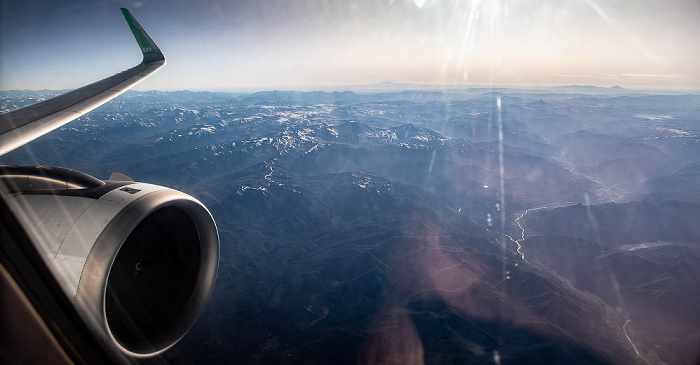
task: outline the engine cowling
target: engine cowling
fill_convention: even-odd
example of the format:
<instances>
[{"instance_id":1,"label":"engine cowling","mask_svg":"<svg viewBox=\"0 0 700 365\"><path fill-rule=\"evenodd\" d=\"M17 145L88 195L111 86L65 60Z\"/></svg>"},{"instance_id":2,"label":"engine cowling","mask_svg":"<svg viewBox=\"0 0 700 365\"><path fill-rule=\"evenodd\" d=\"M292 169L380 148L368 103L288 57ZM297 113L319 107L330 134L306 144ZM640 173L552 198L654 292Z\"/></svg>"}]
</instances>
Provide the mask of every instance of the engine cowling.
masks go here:
<instances>
[{"instance_id":1,"label":"engine cowling","mask_svg":"<svg viewBox=\"0 0 700 365\"><path fill-rule=\"evenodd\" d=\"M0 175L9 205L18 216L61 285L96 333L121 352L132 357L149 357L163 352L184 336L200 315L211 293L217 272L219 256L219 239L215 222L206 207L196 199L179 191L155 185L125 181L102 181L74 170L41 166L2 166Z\"/></svg>"}]
</instances>

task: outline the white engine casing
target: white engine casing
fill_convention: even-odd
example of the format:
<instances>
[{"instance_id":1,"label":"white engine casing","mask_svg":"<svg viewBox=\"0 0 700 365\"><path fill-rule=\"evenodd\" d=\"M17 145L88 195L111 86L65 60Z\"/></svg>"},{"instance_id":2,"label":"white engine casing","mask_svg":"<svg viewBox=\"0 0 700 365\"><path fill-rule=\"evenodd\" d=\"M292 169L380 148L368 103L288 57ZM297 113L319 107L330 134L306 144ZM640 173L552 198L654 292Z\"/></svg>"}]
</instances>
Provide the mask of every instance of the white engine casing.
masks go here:
<instances>
[{"instance_id":1,"label":"white engine casing","mask_svg":"<svg viewBox=\"0 0 700 365\"><path fill-rule=\"evenodd\" d=\"M13 193L5 195L11 208L19 218L62 287L94 329L114 344L119 351L131 357L148 357L164 352L184 336L199 316L209 298L217 272L219 256L219 242L217 228L211 215L205 206L193 197L178 191L160 186L142 183L107 182L118 186L97 197L51 193Z\"/></svg>"}]
</instances>

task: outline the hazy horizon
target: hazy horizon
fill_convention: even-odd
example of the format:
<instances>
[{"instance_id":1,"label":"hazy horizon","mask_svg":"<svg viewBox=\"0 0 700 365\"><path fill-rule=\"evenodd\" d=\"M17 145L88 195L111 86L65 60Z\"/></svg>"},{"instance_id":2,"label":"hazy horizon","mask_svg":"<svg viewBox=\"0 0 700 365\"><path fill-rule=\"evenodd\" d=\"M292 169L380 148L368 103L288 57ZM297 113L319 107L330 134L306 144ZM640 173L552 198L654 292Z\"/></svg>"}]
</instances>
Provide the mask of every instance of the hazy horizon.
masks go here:
<instances>
[{"instance_id":1,"label":"hazy horizon","mask_svg":"<svg viewBox=\"0 0 700 365\"><path fill-rule=\"evenodd\" d=\"M197 92L230 93L283 92L341 92L374 93L412 91L460 91L484 89L501 89L531 91L544 90L561 91L568 88L572 91L576 88L604 91L613 91L617 90L631 92L663 92L700 94L700 87L677 88L671 87L665 87L629 88L618 85L608 86L601 86L586 84L534 85L475 85L425 84L406 82L383 81L371 84L341 85L305 85L269 87L240 87L194 88L151 89L135 88L126 92ZM54 88L32 89L23 88L21 89L0 89L0 92L28 92L49 91L66 92L76 88Z\"/></svg>"},{"instance_id":2,"label":"hazy horizon","mask_svg":"<svg viewBox=\"0 0 700 365\"><path fill-rule=\"evenodd\" d=\"M134 1L114 0L97 4L86 1L58 4L41 0L31 0L18 3L3 1L0 19L0 89L61 89L78 87L133 66L140 61L139 51L118 9L127 6L169 59L166 68L142 84L137 89L179 90L184 89L209 90L227 88L259 90L370 85L386 81L417 84L538 87L588 84L601 87L619 86L632 89L700 89L700 3L690 0L637 2L632 5L623 1L600 3L596 0L519 2L514 0L470 1L391 0L360 2L345 2L314 0L291 2L269 0L253 3L237 1Z\"/></svg>"}]
</instances>

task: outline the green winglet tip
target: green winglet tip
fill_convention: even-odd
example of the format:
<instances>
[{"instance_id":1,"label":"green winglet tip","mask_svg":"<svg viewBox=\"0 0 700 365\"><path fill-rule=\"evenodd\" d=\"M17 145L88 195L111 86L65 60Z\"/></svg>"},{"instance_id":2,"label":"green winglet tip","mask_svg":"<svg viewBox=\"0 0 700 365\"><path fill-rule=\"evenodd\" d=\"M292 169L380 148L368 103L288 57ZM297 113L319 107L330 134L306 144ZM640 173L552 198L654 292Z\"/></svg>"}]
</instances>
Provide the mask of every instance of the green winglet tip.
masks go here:
<instances>
[{"instance_id":1,"label":"green winglet tip","mask_svg":"<svg viewBox=\"0 0 700 365\"><path fill-rule=\"evenodd\" d=\"M141 50L144 55L156 53L156 47L154 47L145 35L138 24L135 20L127 8L120 8L126 21L130 28Z\"/></svg>"}]
</instances>

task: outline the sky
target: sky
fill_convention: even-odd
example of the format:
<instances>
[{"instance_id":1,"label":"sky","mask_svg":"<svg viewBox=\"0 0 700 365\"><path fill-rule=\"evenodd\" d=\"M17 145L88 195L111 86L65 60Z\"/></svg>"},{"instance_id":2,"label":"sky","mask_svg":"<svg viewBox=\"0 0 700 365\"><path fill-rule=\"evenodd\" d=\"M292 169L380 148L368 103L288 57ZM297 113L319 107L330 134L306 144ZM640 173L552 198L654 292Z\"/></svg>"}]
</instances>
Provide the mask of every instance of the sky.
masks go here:
<instances>
[{"instance_id":1,"label":"sky","mask_svg":"<svg viewBox=\"0 0 700 365\"><path fill-rule=\"evenodd\" d=\"M168 65L135 88L143 90L213 90L330 89L387 82L414 83L430 85L521 86L590 85L606 87L700 89L700 0L442 0L299 0L193 1L171 0L72 0L60 2L32 0L0 0L0 89L72 89L116 73L140 62L140 52L118 8L127 7L165 53Z\"/></svg>"}]
</instances>

